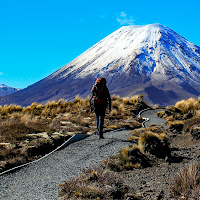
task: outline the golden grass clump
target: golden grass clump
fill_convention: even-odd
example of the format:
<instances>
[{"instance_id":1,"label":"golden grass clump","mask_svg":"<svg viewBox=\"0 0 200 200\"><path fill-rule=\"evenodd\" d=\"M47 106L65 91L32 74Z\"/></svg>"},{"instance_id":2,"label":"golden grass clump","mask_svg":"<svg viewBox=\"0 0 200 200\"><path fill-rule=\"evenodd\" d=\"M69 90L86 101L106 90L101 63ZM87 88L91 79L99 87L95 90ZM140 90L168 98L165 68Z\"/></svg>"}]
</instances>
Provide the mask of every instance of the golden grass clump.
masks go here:
<instances>
[{"instance_id":1,"label":"golden grass clump","mask_svg":"<svg viewBox=\"0 0 200 200\"><path fill-rule=\"evenodd\" d=\"M58 185L63 188L59 191L59 196L61 196L63 200L72 199L109 199L107 200L116 199L121 199L123 198L125 193L129 192L129 187L125 185L125 184L121 176L115 172L111 171L107 169L106 170L101 167L94 167L96 168L91 168L83 171L83 173L75 177L70 180Z\"/></svg>"},{"instance_id":2,"label":"golden grass clump","mask_svg":"<svg viewBox=\"0 0 200 200\"><path fill-rule=\"evenodd\" d=\"M122 151L121 149L120 155L123 160L126 160L128 157L128 152L130 148L128 147L124 148Z\"/></svg>"},{"instance_id":3,"label":"golden grass clump","mask_svg":"<svg viewBox=\"0 0 200 200\"><path fill-rule=\"evenodd\" d=\"M199 100L193 99L195 98L191 98L187 100L182 100L177 102L174 107L182 111L182 114L185 114L189 112L190 111L194 111L200 108L200 104Z\"/></svg>"},{"instance_id":4,"label":"golden grass clump","mask_svg":"<svg viewBox=\"0 0 200 200\"><path fill-rule=\"evenodd\" d=\"M142 101L142 100L144 96L142 95L137 95L130 97L126 97L122 98L124 104L127 105L137 105L138 101Z\"/></svg>"},{"instance_id":5,"label":"golden grass clump","mask_svg":"<svg viewBox=\"0 0 200 200\"><path fill-rule=\"evenodd\" d=\"M8 112L10 113L17 112L21 112L23 109L21 106L12 104L8 106Z\"/></svg>"},{"instance_id":6,"label":"golden grass clump","mask_svg":"<svg viewBox=\"0 0 200 200\"><path fill-rule=\"evenodd\" d=\"M130 103L134 105L136 105L138 101L141 97L142 96L134 95L136 96L132 96L130 99Z\"/></svg>"},{"instance_id":7,"label":"golden grass clump","mask_svg":"<svg viewBox=\"0 0 200 200\"><path fill-rule=\"evenodd\" d=\"M110 129L112 129L110 130L116 129L119 127L116 125L110 125L106 127Z\"/></svg>"},{"instance_id":8,"label":"golden grass clump","mask_svg":"<svg viewBox=\"0 0 200 200\"><path fill-rule=\"evenodd\" d=\"M157 112L157 116L161 118L165 116L165 111L159 111L161 112Z\"/></svg>"},{"instance_id":9,"label":"golden grass clump","mask_svg":"<svg viewBox=\"0 0 200 200\"><path fill-rule=\"evenodd\" d=\"M132 146L124 148L124 149L120 151L117 155L113 156L108 159L104 160L104 162L105 166L112 170L117 171L127 170L131 170L135 168L140 168L150 166L149 160L141 151L138 145L132 145Z\"/></svg>"},{"instance_id":10,"label":"golden grass clump","mask_svg":"<svg viewBox=\"0 0 200 200\"><path fill-rule=\"evenodd\" d=\"M168 141L168 137L163 133L164 134L160 134L154 133L150 131L147 131L145 132L139 136L138 143L138 145L142 153L148 152L158 157L160 157L164 158L165 156L169 156L170 152Z\"/></svg>"},{"instance_id":11,"label":"golden grass clump","mask_svg":"<svg viewBox=\"0 0 200 200\"><path fill-rule=\"evenodd\" d=\"M125 111L125 107L124 104L121 103L118 107L118 112L121 113Z\"/></svg>"},{"instance_id":12,"label":"golden grass clump","mask_svg":"<svg viewBox=\"0 0 200 200\"><path fill-rule=\"evenodd\" d=\"M37 110L41 110L45 107L41 104L38 104L36 107Z\"/></svg>"},{"instance_id":13,"label":"golden grass clump","mask_svg":"<svg viewBox=\"0 0 200 200\"><path fill-rule=\"evenodd\" d=\"M176 133L181 133L184 127L184 123L186 122L182 121L176 120L174 121L168 121L168 126L170 131L174 131Z\"/></svg>"},{"instance_id":14,"label":"golden grass clump","mask_svg":"<svg viewBox=\"0 0 200 200\"><path fill-rule=\"evenodd\" d=\"M141 128L139 128L129 132L129 133L134 135L135 136L141 136L139 135L147 131L147 129L143 127Z\"/></svg>"},{"instance_id":15,"label":"golden grass clump","mask_svg":"<svg viewBox=\"0 0 200 200\"><path fill-rule=\"evenodd\" d=\"M112 100L112 107L117 108L119 107L120 103L118 100L114 100L113 102Z\"/></svg>"},{"instance_id":16,"label":"golden grass clump","mask_svg":"<svg viewBox=\"0 0 200 200\"><path fill-rule=\"evenodd\" d=\"M4 116L10 114L11 114L15 112L22 112L23 110L23 108L21 106L13 104L8 105L0 106L0 114Z\"/></svg>"},{"instance_id":17,"label":"golden grass clump","mask_svg":"<svg viewBox=\"0 0 200 200\"><path fill-rule=\"evenodd\" d=\"M121 99L123 100L123 102L125 105L130 104L130 98L129 97L125 97Z\"/></svg>"},{"instance_id":18,"label":"golden grass clump","mask_svg":"<svg viewBox=\"0 0 200 200\"><path fill-rule=\"evenodd\" d=\"M31 105L32 110L33 109L37 107L38 103L37 102L33 102Z\"/></svg>"},{"instance_id":19,"label":"golden grass clump","mask_svg":"<svg viewBox=\"0 0 200 200\"><path fill-rule=\"evenodd\" d=\"M79 95L77 95L74 100L74 103L76 103L80 102L80 98Z\"/></svg>"},{"instance_id":20,"label":"golden grass clump","mask_svg":"<svg viewBox=\"0 0 200 200\"><path fill-rule=\"evenodd\" d=\"M120 100L120 96L118 95L112 95L111 99L112 101L116 100Z\"/></svg>"},{"instance_id":21,"label":"golden grass clump","mask_svg":"<svg viewBox=\"0 0 200 200\"><path fill-rule=\"evenodd\" d=\"M171 187L171 196L176 198L181 197L185 197L185 199L199 199L199 195L200 195L199 191L200 187L200 163L198 162L197 162L185 167L185 168L180 171L173 182L173 184Z\"/></svg>"},{"instance_id":22,"label":"golden grass clump","mask_svg":"<svg viewBox=\"0 0 200 200\"><path fill-rule=\"evenodd\" d=\"M114 109L110 112L110 116L113 116L111 117L116 116L118 115L118 111L115 109Z\"/></svg>"},{"instance_id":23,"label":"golden grass clump","mask_svg":"<svg viewBox=\"0 0 200 200\"><path fill-rule=\"evenodd\" d=\"M159 140L159 135L150 131L145 131L144 133L140 134L138 141L138 145L142 152L145 153L145 144L148 140L150 138L158 138Z\"/></svg>"}]
</instances>

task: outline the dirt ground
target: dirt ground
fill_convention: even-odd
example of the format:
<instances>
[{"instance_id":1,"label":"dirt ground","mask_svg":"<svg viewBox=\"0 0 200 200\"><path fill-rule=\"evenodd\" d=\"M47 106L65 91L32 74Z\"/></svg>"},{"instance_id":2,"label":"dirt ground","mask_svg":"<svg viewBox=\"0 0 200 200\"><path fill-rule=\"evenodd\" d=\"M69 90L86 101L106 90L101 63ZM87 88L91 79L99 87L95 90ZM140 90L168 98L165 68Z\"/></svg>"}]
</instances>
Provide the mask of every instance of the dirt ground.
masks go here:
<instances>
[{"instance_id":1,"label":"dirt ground","mask_svg":"<svg viewBox=\"0 0 200 200\"><path fill-rule=\"evenodd\" d=\"M152 167L141 169L137 169L130 171L121 172L121 174L124 178L125 182L139 193L145 200L159 200L157 199L172 200L176 198L170 197L170 186L173 184L174 178L179 171L187 165L194 162L199 161L200 155L200 140L195 140L188 134L184 135L180 134L176 135L170 137L170 145L172 158L160 159L154 157L149 155L152 162Z\"/></svg>"}]
</instances>

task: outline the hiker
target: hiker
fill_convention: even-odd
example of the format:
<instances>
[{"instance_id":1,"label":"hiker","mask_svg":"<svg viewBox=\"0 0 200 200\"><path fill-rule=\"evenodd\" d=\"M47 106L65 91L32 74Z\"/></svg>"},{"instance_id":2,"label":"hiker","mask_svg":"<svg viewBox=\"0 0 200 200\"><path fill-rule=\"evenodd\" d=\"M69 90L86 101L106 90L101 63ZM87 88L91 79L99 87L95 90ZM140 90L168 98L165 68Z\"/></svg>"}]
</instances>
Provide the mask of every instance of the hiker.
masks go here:
<instances>
[{"instance_id":1,"label":"hiker","mask_svg":"<svg viewBox=\"0 0 200 200\"><path fill-rule=\"evenodd\" d=\"M97 133L98 134L100 139L103 138L103 129L105 114L107 106L109 110L110 113L111 109L111 100L109 91L106 85L106 79L102 77L98 77L96 81L92 88L91 92L92 94L90 100L91 111L93 107L96 115Z\"/></svg>"}]
</instances>

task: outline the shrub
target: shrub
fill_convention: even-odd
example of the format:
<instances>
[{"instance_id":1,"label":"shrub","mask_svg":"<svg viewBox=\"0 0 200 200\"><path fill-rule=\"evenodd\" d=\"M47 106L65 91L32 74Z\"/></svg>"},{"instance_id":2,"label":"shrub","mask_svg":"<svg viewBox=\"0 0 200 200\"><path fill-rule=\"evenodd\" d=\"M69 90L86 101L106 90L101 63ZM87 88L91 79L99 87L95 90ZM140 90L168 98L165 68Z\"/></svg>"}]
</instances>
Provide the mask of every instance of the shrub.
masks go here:
<instances>
[{"instance_id":1,"label":"shrub","mask_svg":"<svg viewBox=\"0 0 200 200\"><path fill-rule=\"evenodd\" d=\"M74 100L74 103L76 103L80 102L80 98L79 95L77 95Z\"/></svg>"},{"instance_id":2,"label":"shrub","mask_svg":"<svg viewBox=\"0 0 200 200\"><path fill-rule=\"evenodd\" d=\"M157 116L161 118L163 118L165 114L165 111L161 111L157 113Z\"/></svg>"},{"instance_id":3,"label":"shrub","mask_svg":"<svg viewBox=\"0 0 200 200\"><path fill-rule=\"evenodd\" d=\"M130 99L130 103L134 105L136 105L138 101L139 100L143 99L143 96L141 94L140 96L136 95L134 97L133 95Z\"/></svg>"},{"instance_id":4,"label":"shrub","mask_svg":"<svg viewBox=\"0 0 200 200\"><path fill-rule=\"evenodd\" d=\"M121 103L118 107L118 112L120 113L124 112L125 108L124 104Z\"/></svg>"},{"instance_id":5,"label":"shrub","mask_svg":"<svg viewBox=\"0 0 200 200\"><path fill-rule=\"evenodd\" d=\"M120 96L118 95L112 95L111 99L113 100L111 101L115 100L119 100L120 98Z\"/></svg>"},{"instance_id":6,"label":"shrub","mask_svg":"<svg viewBox=\"0 0 200 200\"><path fill-rule=\"evenodd\" d=\"M199 125L200 123L200 116L196 117L192 117L194 118L186 120L184 122L183 132L186 133L191 132L191 128Z\"/></svg>"},{"instance_id":7,"label":"shrub","mask_svg":"<svg viewBox=\"0 0 200 200\"><path fill-rule=\"evenodd\" d=\"M119 107L120 103L118 100L114 100L113 102L112 100L112 107L116 109Z\"/></svg>"},{"instance_id":8,"label":"shrub","mask_svg":"<svg viewBox=\"0 0 200 200\"><path fill-rule=\"evenodd\" d=\"M199 101L193 98L191 98L187 100L182 100L176 103L174 107L182 111L182 114L185 114L189 112L189 111L193 111L197 109L199 109L200 104Z\"/></svg>"},{"instance_id":9,"label":"shrub","mask_svg":"<svg viewBox=\"0 0 200 200\"><path fill-rule=\"evenodd\" d=\"M130 99L130 97L126 97L122 98L124 104L127 105L136 105L138 101L138 100L142 100L143 99L143 95L137 96L139 95L134 95L136 96L132 96Z\"/></svg>"},{"instance_id":10,"label":"shrub","mask_svg":"<svg viewBox=\"0 0 200 200\"><path fill-rule=\"evenodd\" d=\"M125 105L130 104L130 98L129 97L125 97L121 100L123 100L123 102Z\"/></svg>"},{"instance_id":11,"label":"shrub","mask_svg":"<svg viewBox=\"0 0 200 200\"><path fill-rule=\"evenodd\" d=\"M190 132L193 138L196 139L200 139L200 127L198 126L196 127L191 128Z\"/></svg>"},{"instance_id":12,"label":"shrub","mask_svg":"<svg viewBox=\"0 0 200 200\"><path fill-rule=\"evenodd\" d=\"M140 168L150 166L149 161L149 159L141 152L139 147L137 145L133 145L133 146L125 148L118 153L120 154L110 157L110 158L105 160L104 162L105 166L111 169L111 170L118 171L127 170L131 170L135 168Z\"/></svg>"},{"instance_id":13,"label":"shrub","mask_svg":"<svg viewBox=\"0 0 200 200\"><path fill-rule=\"evenodd\" d=\"M164 157L169 156L170 152L169 146L167 138L165 134L160 134L154 133L150 131L147 131L143 133L139 136L138 144L140 148L142 153L147 152L148 152L160 158L166 158Z\"/></svg>"},{"instance_id":14,"label":"shrub","mask_svg":"<svg viewBox=\"0 0 200 200\"><path fill-rule=\"evenodd\" d=\"M175 133L181 133L183 129L184 125L184 121L179 121L178 120L170 122L168 127L170 131L171 131Z\"/></svg>"},{"instance_id":15,"label":"shrub","mask_svg":"<svg viewBox=\"0 0 200 200\"><path fill-rule=\"evenodd\" d=\"M196 195L198 194L196 193L195 189L199 191L200 187L200 163L198 162L195 163L190 165L181 170L175 178L171 187L171 193L172 197L178 198L179 197L185 197L185 199L198 199L199 197L199 193L197 197Z\"/></svg>"},{"instance_id":16,"label":"shrub","mask_svg":"<svg viewBox=\"0 0 200 200\"><path fill-rule=\"evenodd\" d=\"M4 116L8 116L6 115L11 114L15 112L22 112L23 110L23 108L21 106L13 104L9 104L11 105L6 105L2 106L4 107L0 106L0 114Z\"/></svg>"},{"instance_id":17,"label":"shrub","mask_svg":"<svg viewBox=\"0 0 200 200\"><path fill-rule=\"evenodd\" d=\"M111 117L116 116L118 115L118 113L116 109L114 109L110 112L110 116L113 116Z\"/></svg>"},{"instance_id":18,"label":"shrub","mask_svg":"<svg viewBox=\"0 0 200 200\"><path fill-rule=\"evenodd\" d=\"M59 193L59 196L62 196L64 200L65 199L98 199L119 199L123 199L124 195L129 191L129 189L124 183L122 178L115 172L111 171L107 169L103 169L100 167L96 167L85 170L84 169L83 173L62 184L58 185L62 187Z\"/></svg>"}]
</instances>

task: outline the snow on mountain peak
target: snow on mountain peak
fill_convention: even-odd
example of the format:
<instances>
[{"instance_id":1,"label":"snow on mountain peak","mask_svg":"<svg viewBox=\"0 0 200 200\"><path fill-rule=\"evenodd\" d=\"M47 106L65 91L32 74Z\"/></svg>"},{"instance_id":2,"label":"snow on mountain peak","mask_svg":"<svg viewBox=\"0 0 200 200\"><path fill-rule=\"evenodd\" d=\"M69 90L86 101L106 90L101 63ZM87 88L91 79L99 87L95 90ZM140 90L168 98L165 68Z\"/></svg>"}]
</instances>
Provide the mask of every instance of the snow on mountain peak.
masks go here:
<instances>
[{"instance_id":1,"label":"snow on mountain peak","mask_svg":"<svg viewBox=\"0 0 200 200\"><path fill-rule=\"evenodd\" d=\"M12 87L6 86L8 85L2 84L0 82L0 96L2 96L6 95L11 94L19 90L20 89L17 89Z\"/></svg>"},{"instance_id":2,"label":"snow on mountain peak","mask_svg":"<svg viewBox=\"0 0 200 200\"><path fill-rule=\"evenodd\" d=\"M4 87L8 87L4 84L1 84L0 82L0 88Z\"/></svg>"},{"instance_id":3,"label":"snow on mountain peak","mask_svg":"<svg viewBox=\"0 0 200 200\"><path fill-rule=\"evenodd\" d=\"M111 77L119 75L119 73L131 73L131 71L148 77L152 75L152 80L158 80L161 76L168 81L169 77L167 74L174 72L174 76L181 77L181 82L188 78L198 83L200 78L198 73L200 72L200 57L198 57L200 50L197 46L190 42L169 28L160 24L151 24L147 25L139 26L134 25L128 26L124 26L109 35L93 46L71 62L47 78L57 77L57 79L62 79L71 76L75 78L83 78L89 75L96 77L103 75ZM179 81L177 77L177 83Z\"/></svg>"}]
</instances>

